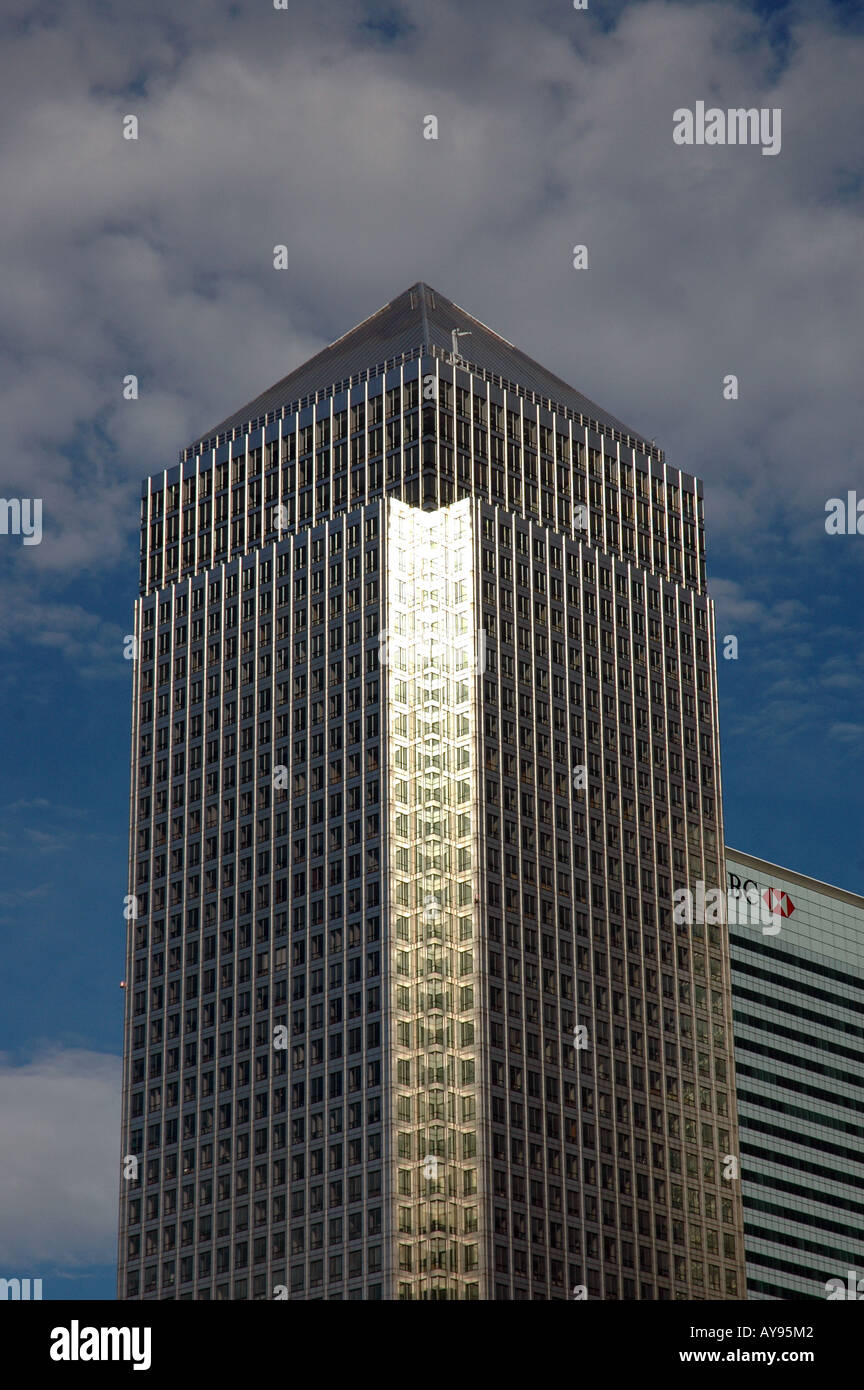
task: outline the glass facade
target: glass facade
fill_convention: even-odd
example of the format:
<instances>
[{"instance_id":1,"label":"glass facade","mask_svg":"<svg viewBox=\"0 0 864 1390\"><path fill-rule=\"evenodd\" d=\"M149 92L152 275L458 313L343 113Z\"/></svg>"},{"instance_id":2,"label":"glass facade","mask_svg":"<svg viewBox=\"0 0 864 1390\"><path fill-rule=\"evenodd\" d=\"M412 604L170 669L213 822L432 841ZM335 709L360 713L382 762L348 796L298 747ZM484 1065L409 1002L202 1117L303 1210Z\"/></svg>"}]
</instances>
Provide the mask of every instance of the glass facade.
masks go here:
<instances>
[{"instance_id":1,"label":"glass facade","mask_svg":"<svg viewBox=\"0 0 864 1390\"><path fill-rule=\"evenodd\" d=\"M487 940L484 1011L488 1021L491 1143L492 1297L517 1298L684 1299L742 1298L740 1183L726 1177L726 1155L737 1154L729 967L722 927L673 920L672 887L687 875L717 884L722 862L712 609L706 596L559 533L482 506L479 567L487 647L481 747L484 854L481 884Z\"/></svg>"},{"instance_id":2,"label":"glass facade","mask_svg":"<svg viewBox=\"0 0 864 1390\"><path fill-rule=\"evenodd\" d=\"M673 920L673 884L722 881L722 832L713 607L706 594L701 486L640 439L428 287L417 285L197 444L143 489L134 699L119 1296L197 1299L737 1299L744 1296L740 1184L724 1172L737 1147L728 948L721 929ZM452 353L452 328L470 332L471 362Z\"/></svg>"},{"instance_id":3,"label":"glass facade","mask_svg":"<svg viewBox=\"0 0 864 1390\"><path fill-rule=\"evenodd\" d=\"M396 1200L398 1204L399 1298L479 1298L478 1166L483 1158L478 1141L478 1091L483 1079L477 1051L480 1039L477 921L477 790L476 675L478 644L475 610L472 504L467 500L428 512L394 501L389 506L387 633L380 654L387 667L388 777L391 951L391 1059Z\"/></svg>"},{"instance_id":4,"label":"glass facade","mask_svg":"<svg viewBox=\"0 0 864 1390\"><path fill-rule=\"evenodd\" d=\"M727 847L726 857L732 963L734 1026L742 1166L748 1299L825 1299L828 1280L838 1279L847 1287L849 1270L864 1278L864 898Z\"/></svg>"}]
</instances>

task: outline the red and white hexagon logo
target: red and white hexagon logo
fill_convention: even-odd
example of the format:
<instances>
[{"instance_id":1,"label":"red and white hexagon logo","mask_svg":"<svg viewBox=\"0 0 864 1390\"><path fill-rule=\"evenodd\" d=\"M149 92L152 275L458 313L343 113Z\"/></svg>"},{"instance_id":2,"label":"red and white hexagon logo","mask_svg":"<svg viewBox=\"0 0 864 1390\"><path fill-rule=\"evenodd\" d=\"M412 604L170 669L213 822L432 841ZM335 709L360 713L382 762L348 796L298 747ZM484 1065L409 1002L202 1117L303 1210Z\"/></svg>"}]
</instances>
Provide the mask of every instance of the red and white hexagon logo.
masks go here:
<instances>
[{"instance_id":1,"label":"red and white hexagon logo","mask_svg":"<svg viewBox=\"0 0 864 1390\"><path fill-rule=\"evenodd\" d=\"M768 888L763 893L762 897L772 915L779 915L784 918L789 918L795 910L794 904L785 891L780 891L773 888Z\"/></svg>"}]
</instances>

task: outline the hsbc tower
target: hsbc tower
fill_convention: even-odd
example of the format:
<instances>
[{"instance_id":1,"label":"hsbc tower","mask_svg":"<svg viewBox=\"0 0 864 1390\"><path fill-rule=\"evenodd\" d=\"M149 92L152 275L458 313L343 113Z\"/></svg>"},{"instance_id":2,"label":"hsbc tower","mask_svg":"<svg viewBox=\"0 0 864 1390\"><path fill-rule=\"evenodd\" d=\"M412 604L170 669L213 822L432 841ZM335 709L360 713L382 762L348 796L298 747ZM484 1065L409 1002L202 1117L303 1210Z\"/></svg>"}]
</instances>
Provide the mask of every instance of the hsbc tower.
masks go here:
<instances>
[{"instance_id":1,"label":"hsbc tower","mask_svg":"<svg viewBox=\"0 0 864 1390\"><path fill-rule=\"evenodd\" d=\"M745 1236L747 1299L793 1300L852 1296L848 1290L862 1285L857 1297L864 1297L864 1025L864 898L728 847L726 857L736 1070Z\"/></svg>"}]
</instances>

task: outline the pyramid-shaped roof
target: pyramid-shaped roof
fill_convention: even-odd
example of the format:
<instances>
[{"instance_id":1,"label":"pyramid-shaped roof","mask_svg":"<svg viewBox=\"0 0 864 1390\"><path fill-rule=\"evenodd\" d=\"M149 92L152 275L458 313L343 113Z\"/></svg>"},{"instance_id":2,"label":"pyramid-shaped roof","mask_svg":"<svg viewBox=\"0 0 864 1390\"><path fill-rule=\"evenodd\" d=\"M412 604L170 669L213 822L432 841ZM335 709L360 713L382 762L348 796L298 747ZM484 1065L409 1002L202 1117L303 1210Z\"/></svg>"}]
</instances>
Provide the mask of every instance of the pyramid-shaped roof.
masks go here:
<instances>
[{"instance_id":1,"label":"pyramid-shaped roof","mask_svg":"<svg viewBox=\"0 0 864 1390\"><path fill-rule=\"evenodd\" d=\"M202 442L275 412L321 389L406 353L434 348L451 353L453 329L459 330L458 352L466 367L476 366L590 418L606 429L616 430L651 447L644 438L441 294L422 282L418 282L195 441L188 452L196 452Z\"/></svg>"}]
</instances>

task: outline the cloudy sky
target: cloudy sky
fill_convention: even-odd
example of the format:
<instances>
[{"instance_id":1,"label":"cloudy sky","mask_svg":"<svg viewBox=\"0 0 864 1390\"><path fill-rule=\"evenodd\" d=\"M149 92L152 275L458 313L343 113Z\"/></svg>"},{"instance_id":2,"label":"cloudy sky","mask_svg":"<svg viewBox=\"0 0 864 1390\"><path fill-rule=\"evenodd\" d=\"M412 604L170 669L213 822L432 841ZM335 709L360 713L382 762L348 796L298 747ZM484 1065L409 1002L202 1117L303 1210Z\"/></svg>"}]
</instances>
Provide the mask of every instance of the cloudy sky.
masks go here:
<instances>
[{"instance_id":1,"label":"cloudy sky","mask_svg":"<svg viewBox=\"0 0 864 1390\"><path fill-rule=\"evenodd\" d=\"M400 4L184 0L48 0L40 6L7 0L1 21L0 405L7 441L0 460L0 496L43 499L44 537L37 547L0 534L0 950L2 954L0 1275L44 1277L46 1297L110 1297L119 1141L117 1130L128 784L129 668L122 655L137 585L137 519L141 477L176 461L178 449L417 280L425 280L665 449L670 462L705 479L710 581L721 633L739 637L738 661L720 661L725 811L729 844L864 893L862 833L862 536L827 536L825 501L856 489L862 498L862 89L864 29L858 4L594 3L577 12L567 0L409 0ZM782 110L782 150L773 158L752 147L676 146L672 111L697 103ZM123 400L123 377L139 377L139 400ZM588 269L572 269L574 244L588 246ZM288 270L273 270L274 245L288 246ZM439 140L423 140L424 117L438 117ZM738 376L739 399L723 400L726 375ZM123 139L125 116L138 117L138 141Z\"/></svg>"}]
</instances>

